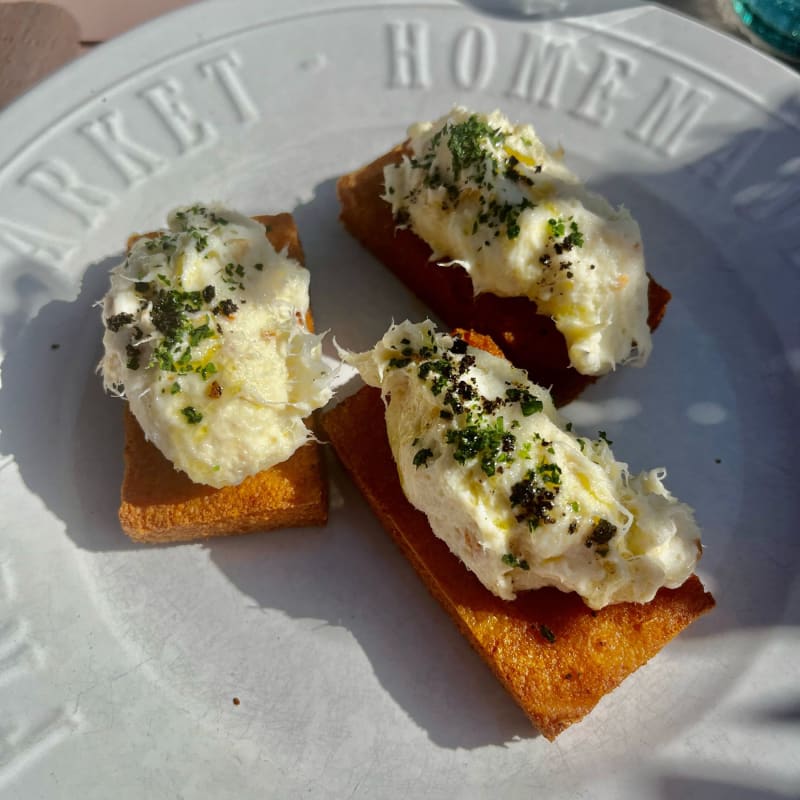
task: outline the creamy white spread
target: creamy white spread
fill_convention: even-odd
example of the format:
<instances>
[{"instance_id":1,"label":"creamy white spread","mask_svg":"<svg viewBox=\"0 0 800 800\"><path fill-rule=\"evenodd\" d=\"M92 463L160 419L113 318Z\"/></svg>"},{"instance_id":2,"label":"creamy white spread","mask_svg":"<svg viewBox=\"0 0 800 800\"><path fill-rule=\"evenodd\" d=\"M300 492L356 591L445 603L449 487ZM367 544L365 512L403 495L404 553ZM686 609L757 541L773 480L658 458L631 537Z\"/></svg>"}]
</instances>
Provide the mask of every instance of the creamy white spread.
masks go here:
<instances>
[{"instance_id":1,"label":"creamy white spread","mask_svg":"<svg viewBox=\"0 0 800 800\"><path fill-rule=\"evenodd\" d=\"M463 340L436 332L431 323L393 325L371 351L346 356L370 385L380 388L387 402L386 423L389 441L406 498L427 516L433 530L492 593L511 600L517 591L548 586L578 593L593 610L620 601L648 602L660 587L677 588L690 576L701 553L700 534L691 509L671 496L663 483L664 469L655 469L631 476L625 463L617 462L604 435L595 440L576 435L556 410L547 391L529 381L526 374L503 359L467 346Z\"/></svg>"},{"instance_id":2,"label":"creamy white spread","mask_svg":"<svg viewBox=\"0 0 800 800\"><path fill-rule=\"evenodd\" d=\"M416 124L408 130L410 155L384 169L386 195L399 227L408 227L429 245L442 265L459 264L469 273L475 293L490 292L500 296L527 297L535 303L539 313L551 316L566 341L571 365L584 375L601 375L613 369L617 363L644 365L652 348L648 324L648 283L639 226L624 208L615 209L601 196L588 190L564 164L560 153L548 151L531 126L513 124L497 111L486 116L458 107L437 121Z\"/></svg>"},{"instance_id":3,"label":"creamy white spread","mask_svg":"<svg viewBox=\"0 0 800 800\"><path fill-rule=\"evenodd\" d=\"M193 481L217 487L235 484L290 457L311 435L303 419L330 399L331 369L323 362L320 337L309 332L305 323L309 304L309 273L301 264L273 248L265 236L264 226L241 214L220 207L196 205L177 209L168 215L168 229L134 242L125 261L111 271L111 287L103 302L105 356L100 364L106 389L125 396L144 433L179 470L183 470Z\"/></svg>"}]
</instances>

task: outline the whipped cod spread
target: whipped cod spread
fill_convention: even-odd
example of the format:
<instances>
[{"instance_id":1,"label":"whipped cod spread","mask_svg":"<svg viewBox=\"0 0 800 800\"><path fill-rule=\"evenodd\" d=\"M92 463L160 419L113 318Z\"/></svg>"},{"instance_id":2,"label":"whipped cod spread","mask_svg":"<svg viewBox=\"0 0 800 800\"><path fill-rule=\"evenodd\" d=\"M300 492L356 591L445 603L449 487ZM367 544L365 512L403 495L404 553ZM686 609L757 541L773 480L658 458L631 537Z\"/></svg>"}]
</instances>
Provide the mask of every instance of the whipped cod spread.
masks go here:
<instances>
[{"instance_id":1,"label":"whipped cod spread","mask_svg":"<svg viewBox=\"0 0 800 800\"><path fill-rule=\"evenodd\" d=\"M125 260L111 271L111 287L103 302L105 354L100 365L106 389L125 396L145 435L178 468L196 482L218 487L240 483L246 477L284 461L312 436L302 419L331 398L331 369L322 361L321 338L307 331L305 316L309 306L309 272L296 261L276 251L265 236L264 226L238 213L220 207L195 205L170 212L167 231L135 241Z\"/></svg>"},{"instance_id":2,"label":"whipped cod spread","mask_svg":"<svg viewBox=\"0 0 800 800\"><path fill-rule=\"evenodd\" d=\"M391 204L397 227L407 227L428 244L442 265L460 264L471 277L475 293L491 292L499 296L526 297L535 303L539 313L550 316L566 341L571 365L584 375L602 375L621 363L643 366L652 348L648 324L648 283L638 225L624 208L615 209L600 195L589 191L563 163L560 153L547 150L530 125L514 125L497 111L486 116L458 107L437 121L416 124L408 130L410 155L384 169L385 199Z\"/></svg>"},{"instance_id":3,"label":"whipped cod spread","mask_svg":"<svg viewBox=\"0 0 800 800\"><path fill-rule=\"evenodd\" d=\"M655 469L631 476L626 464L616 461L604 433L594 440L576 435L556 410L547 391L529 381L526 373L500 358L467 346L465 340L436 332L432 323L402 323L391 328L370 352L345 355L368 384L380 388L387 403L385 424L402 486L409 502L426 514L433 530L492 593L511 601L517 591L548 586L578 593L592 610L623 601L648 602L660 587L678 588L690 575L701 553L700 536L691 508L675 499L664 486L665 470Z\"/></svg>"}]
</instances>

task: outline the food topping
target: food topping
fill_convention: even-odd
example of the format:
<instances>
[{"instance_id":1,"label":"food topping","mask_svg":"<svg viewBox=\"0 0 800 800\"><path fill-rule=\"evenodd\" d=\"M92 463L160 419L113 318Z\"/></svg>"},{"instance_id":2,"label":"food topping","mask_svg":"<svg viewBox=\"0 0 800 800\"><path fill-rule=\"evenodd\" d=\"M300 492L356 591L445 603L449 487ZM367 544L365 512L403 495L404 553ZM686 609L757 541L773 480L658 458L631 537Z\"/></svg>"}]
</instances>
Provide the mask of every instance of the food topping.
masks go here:
<instances>
[{"instance_id":1,"label":"food topping","mask_svg":"<svg viewBox=\"0 0 800 800\"><path fill-rule=\"evenodd\" d=\"M470 276L476 293L490 292L500 296L527 297L535 303L539 313L551 316L566 341L572 366L585 375L602 375L621 363L644 365L652 348L648 324L648 283L639 228L625 208L615 209L599 195L589 191L562 162L561 154L548 151L530 126L512 124L498 112L487 115L457 107L441 119L411 126L406 154L400 163L385 167L386 201L391 204L397 227L408 227L428 244L443 267L460 264Z\"/></svg>"},{"instance_id":2,"label":"food topping","mask_svg":"<svg viewBox=\"0 0 800 800\"><path fill-rule=\"evenodd\" d=\"M285 460L311 436L303 420L330 398L331 369L323 362L320 338L307 330L309 273L302 265L272 247L261 224L236 212L218 207L196 205L171 211L167 230L136 240L123 263L111 270L111 287L103 302L105 356L100 364L106 388L126 397L147 438L194 481L217 487L240 483L244 478Z\"/></svg>"},{"instance_id":3,"label":"food topping","mask_svg":"<svg viewBox=\"0 0 800 800\"><path fill-rule=\"evenodd\" d=\"M592 439L576 435L555 408L548 392L505 360L465 345L465 340L436 332L432 323L403 323L392 327L370 352L345 355L369 385L380 387L387 401L386 420L388 436L404 492L411 503L426 514L434 531L490 591L506 599L514 599L516 591L548 586L579 593L593 610L620 601L648 602L661 586L678 587L689 577L700 554L700 535L690 508L674 499L663 484L664 470L654 469L632 477L624 463L616 461L605 435Z\"/></svg>"}]
</instances>

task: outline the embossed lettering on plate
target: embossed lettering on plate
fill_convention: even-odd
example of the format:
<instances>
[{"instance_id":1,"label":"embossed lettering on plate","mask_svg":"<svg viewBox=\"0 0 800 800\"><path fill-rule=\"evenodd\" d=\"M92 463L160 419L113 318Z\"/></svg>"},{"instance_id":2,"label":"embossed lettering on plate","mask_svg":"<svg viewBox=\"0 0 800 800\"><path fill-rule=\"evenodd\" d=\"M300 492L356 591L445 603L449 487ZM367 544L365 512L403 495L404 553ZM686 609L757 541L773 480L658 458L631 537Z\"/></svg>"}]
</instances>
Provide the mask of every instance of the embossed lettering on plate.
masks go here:
<instances>
[{"instance_id":1,"label":"embossed lettering on plate","mask_svg":"<svg viewBox=\"0 0 800 800\"><path fill-rule=\"evenodd\" d=\"M208 121L201 121L184 100L182 85L174 78L167 78L141 91L140 95L147 101L177 141L181 155L185 154L211 144L218 138L215 128Z\"/></svg>"},{"instance_id":2,"label":"embossed lettering on plate","mask_svg":"<svg viewBox=\"0 0 800 800\"><path fill-rule=\"evenodd\" d=\"M151 176L166 163L164 159L129 138L124 131L122 114L118 111L114 110L80 127L79 131L93 143L118 171L129 186L135 185Z\"/></svg>"},{"instance_id":3,"label":"embossed lettering on plate","mask_svg":"<svg viewBox=\"0 0 800 800\"><path fill-rule=\"evenodd\" d=\"M633 127L626 131L629 136L658 152L673 156L677 153L690 128L696 123L713 99L713 95L706 89L691 87L688 81L677 75L666 75L663 80L661 87Z\"/></svg>"},{"instance_id":4,"label":"embossed lettering on plate","mask_svg":"<svg viewBox=\"0 0 800 800\"><path fill-rule=\"evenodd\" d=\"M389 80L388 84L390 88L422 89L431 87L431 76L428 45L429 39L429 31L426 23L418 21L414 22L393 22L387 26L389 65Z\"/></svg>"},{"instance_id":5,"label":"embossed lettering on plate","mask_svg":"<svg viewBox=\"0 0 800 800\"><path fill-rule=\"evenodd\" d=\"M0 217L0 245L4 245L8 250L21 256L30 258L45 265L59 265L65 261L74 249L78 247L78 242L53 236L37 229L14 222Z\"/></svg>"},{"instance_id":6,"label":"embossed lettering on plate","mask_svg":"<svg viewBox=\"0 0 800 800\"><path fill-rule=\"evenodd\" d=\"M30 671L39 667L43 664L43 656L40 649L29 641L29 627L26 621L18 619L4 624L0 624L0 686L9 683L18 677L22 677Z\"/></svg>"},{"instance_id":7,"label":"embossed lettering on plate","mask_svg":"<svg viewBox=\"0 0 800 800\"><path fill-rule=\"evenodd\" d=\"M219 57L199 63L199 69L202 75L217 82L224 92L243 123L251 123L256 121L261 117L258 108L250 96L242 80L240 73L242 65L242 59L236 51L231 50Z\"/></svg>"},{"instance_id":8,"label":"embossed lettering on plate","mask_svg":"<svg viewBox=\"0 0 800 800\"><path fill-rule=\"evenodd\" d=\"M72 213L84 222L86 227L90 227L98 223L103 213L113 203L114 197L104 190L84 182L76 171L62 159L54 158L38 163L18 179L21 185L34 188L46 198L58 206Z\"/></svg>"},{"instance_id":9,"label":"embossed lettering on plate","mask_svg":"<svg viewBox=\"0 0 800 800\"><path fill-rule=\"evenodd\" d=\"M464 89L481 89L487 85L494 71L496 56L495 42L491 31L480 25L466 27L460 31L455 40L452 63L453 77L457 86Z\"/></svg>"},{"instance_id":10,"label":"embossed lettering on plate","mask_svg":"<svg viewBox=\"0 0 800 800\"><path fill-rule=\"evenodd\" d=\"M16 595L16 585L10 564L2 554L0 554L0 600L9 603L15 599Z\"/></svg>"},{"instance_id":11,"label":"embossed lettering on plate","mask_svg":"<svg viewBox=\"0 0 800 800\"><path fill-rule=\"evenodd\" d=\"M80 726L80 716L64 707L50 711L32 723L15 723L6 717L0 721L0 784L12 777L15 773L43 755Z\"/></svg>"},{"instance_id":12,"label":"embossed lettering on plate","mask_svg":"<svg viewBox=\"0 0 800 800\"><path fill-rule=\"evenodd\" d=\"M519 55L513 75L512 85L508 92L509 96L535 102L544 107L553 108L558 107L565 76L573 56L573 45L569 42L561 42L526 32L523 36Z\"/></svg>"},{"instance_id":13,"label":"embossed lettering on plate","mask_svg":"<svg viewBox=\"0 0 800 800\"><path fill-rule=\"evenodd\" d=\"M0 697L0 706L3 710L0 716L0 786L17 772L45 753L78 727L81 722L80 715L64 706L47 708L26 706L23 719L15 718ZM0 553L0 598L3 612L11 612L0 624L0 690L13 693L15 683L28 678L46 666L45 652L42 646L33 639L28 621L14 614L13 601L16 597L16 586L11 561L4 553Z\"/></svg>"},{"instance_id":14,"label":"embossed lettering on plate","mask_svg":"<svg viewBox=\"0 0 800 800\"><path fill-rule=\"evenodd\" d=\"M592 71L592 77L571 112L575 116L589 122L603 126L607 126L613 118L616 110L613 103L620 95L627 79L634 75L639 63L628 55L611 49L598 49L599 61Z\"/></svg>"}]
</instances>

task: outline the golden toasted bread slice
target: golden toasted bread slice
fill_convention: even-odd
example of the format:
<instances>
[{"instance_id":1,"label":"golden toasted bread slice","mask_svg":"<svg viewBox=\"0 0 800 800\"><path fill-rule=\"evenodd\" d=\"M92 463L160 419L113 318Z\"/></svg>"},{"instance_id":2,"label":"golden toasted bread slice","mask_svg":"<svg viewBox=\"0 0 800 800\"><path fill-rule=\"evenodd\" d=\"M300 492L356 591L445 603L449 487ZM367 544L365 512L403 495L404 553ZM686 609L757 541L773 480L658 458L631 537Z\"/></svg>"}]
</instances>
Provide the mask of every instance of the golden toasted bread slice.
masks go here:
<instances>
[{"instance_id":1,"label":"golden toasted bread slice","mask_svg":"<svg viewBox=\"0 0 800 800\"><path fill-rule=\"evenodd\" d=\"M152 543L176 542L208 537L234 535L279 528L321 525L326 524L328 512L327 482L324 473L319 445L314 440L301 447L286 461L244 480L241 484L217 489L192 482L183 472L178 471L144 435L137 421L126 407L125 420L124 472L119 517L124 531L134 540ZM303 253L294 222L289 213L273 216L256 216L256 220L265 225L267 236L277 251L287 247L290 257L303 262ZM313 330L313 322L309 313L306 325Z\"/></svg>"},{"instance_id":2,"label":"golden toasted bread slice","mask_svg":"<svg viewBox=\"0 0 800 800\"><path fill-rule=\"evenodd\" d=\"M415 509L405 498L385 432L384 409L379 390L367 386L322 416L321 423L339 458L382 523L454 622L544 736L552 740L570 725L582 719L597 703L687 626L715 604L695 575L677 590L662 589L650 603L625 603L608 606L600 611L589 610L578 595L549 588L523 592L511 603L491 594L432 531L424 514ZM471 344L493 352L490 339L466 336Z\"/></svg>"},{"instance_id":3,"label":"golden toasted bread slice","mask_svg":"<svg viewBox=\"0 0 800 800\"><path fill-rule=\"evenodd\" d=\"M443 269L430 259L432 252L426 243L408 229L396 230L390 204L380 198L384 191L384 166L399 162L406 150L400 145L366 166L339 179L337 189L341 207L341 219L346 229L402 281L451 328L459 327L473 329L491 336L512 364L527 370L532 380L545 387L551 386L553 398L557 405L563 405L578 396L595 378L583 375L570 367L565 340L550 317L537 314L536 304L523 297L501 297L487 292L475 296L470 278L462 267L455 265ZM662 319L671 294L650 277L648 326L654 331Z\"/></svg>"}]
</instances>

